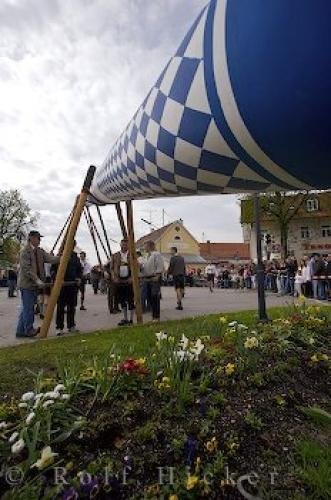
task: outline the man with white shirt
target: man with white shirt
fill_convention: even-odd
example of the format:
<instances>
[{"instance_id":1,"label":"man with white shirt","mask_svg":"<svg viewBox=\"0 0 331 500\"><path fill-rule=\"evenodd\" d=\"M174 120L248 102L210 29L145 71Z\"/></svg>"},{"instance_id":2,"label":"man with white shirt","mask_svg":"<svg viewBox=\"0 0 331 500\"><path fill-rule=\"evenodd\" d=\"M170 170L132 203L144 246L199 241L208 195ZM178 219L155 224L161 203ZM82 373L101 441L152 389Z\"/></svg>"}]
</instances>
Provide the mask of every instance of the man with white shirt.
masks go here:
<instances>
[{"instance_id":1,"label":"man with white shirt","mask_svg":"<svg viewBox=\"0 0 331 500\"><path fill-rule=\"evenodd\" d=\"M210 292L213 292L215 276L216 274L216 266L213 264L211 263L207 265L205 269L205 275L206 275L209 286Z\"/></svg>"},{"instance_id":2,"label":"man with white shirt","mask_svg":"<svg viewBox=\"0 0 331 500\"><path fill-rule=\"evenodd\" d=\"M153 321L159 321L160 317L161 282L161 278L164 271L164 261L160 252L156 251L155 244L151 239L145 243L145 249L148 255L146 262L143 269L144 282L146 285L147 294L150 305L151 303Z\"/></svg>"},{"instance_id":3,"label":"man with white shirt","mask_svg":"<svg viewBox=\"0 0 331 500\"><path fill-rule=\"evenodd\" d=\"M81 299L81 303L80 310L85 311L86 309L84 305L85 298L86 284L91 271L91 266L88 262L86 258L86 254L83 250L81 253L80 251L80 261L82 268L82 276L80 286Z\"/></svg>"},{"instance_id":4,"label":"man with white shirt","mask_svg":"<svg viewBox=\"0 0 331 500\"><path fill-rule=\"evenodd\" d=\"M121 242L121 251L113 254L111 262L111 276L115 289L115 293L121 306L124 315L123 320L120 321L118 325L123 326L133 324L134 298L131 273L130 258L128 248L128 240L124 238Z\"/></svg>"}]
</instances>

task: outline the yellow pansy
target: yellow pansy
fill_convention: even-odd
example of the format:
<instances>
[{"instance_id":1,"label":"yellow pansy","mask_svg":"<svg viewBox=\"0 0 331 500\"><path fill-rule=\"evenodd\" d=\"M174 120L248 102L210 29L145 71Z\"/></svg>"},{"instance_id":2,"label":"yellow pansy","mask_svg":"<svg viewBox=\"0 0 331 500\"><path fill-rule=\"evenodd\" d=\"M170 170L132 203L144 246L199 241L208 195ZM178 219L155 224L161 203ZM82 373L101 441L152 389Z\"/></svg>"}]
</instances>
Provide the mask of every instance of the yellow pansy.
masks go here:
<instances>
[{"instance_id":1,"label":"yellow pansy","mask_svg":"<svg viewBox=\"0 0 331 500\"><path fill-rule=\"evenodd\" d=\"M205 446L208 452L213 452L217 450L218 444L217 440L214 436L210 441L207 442Z\"/></svg>"},{"instance_id":2,"label":"yellow pansy","mask_svg":"<svg viewBox=\"0 0 331 500\"><path fill-rule=\"evenodd\" d=\"M194 489L197 484L199 483L199 479L198 477L193 475L194 476L189 476L187 479L186 485L186 489L189 490Z\"/></svg>"},{"instance_id":3,"label":"yellow pansy","mask_svg":"<svg viewBox=\"0 0 331 500\"><path fill-rule=\"evenodd\" d=\"M225 367L225 373L228 375L230 375L235 371L236 365L232 363L228 363Z\"/></svg>"},{"instance_id":4,"label":"yellow pansy","mask_svg":"<svg viewBox=\"0 0 331 500\"><path fill-rule=\"evenodd\" d=\"M250 337L247 337L246 342L245 340L244 347L247 349L251 349L257 347L259 343L257 338L254 336Z\"/></svg>"}]
</instances>

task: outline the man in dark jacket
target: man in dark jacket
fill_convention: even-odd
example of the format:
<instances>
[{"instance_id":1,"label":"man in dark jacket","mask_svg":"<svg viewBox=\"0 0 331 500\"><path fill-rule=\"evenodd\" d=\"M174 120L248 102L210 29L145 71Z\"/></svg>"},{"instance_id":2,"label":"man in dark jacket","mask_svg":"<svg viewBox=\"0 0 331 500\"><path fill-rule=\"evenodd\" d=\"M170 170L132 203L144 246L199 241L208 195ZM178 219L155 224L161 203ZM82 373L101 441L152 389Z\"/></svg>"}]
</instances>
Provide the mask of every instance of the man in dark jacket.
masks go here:
<instances>
[{"instance_id":1,"label":"man in dark jacket","mask_svg":"<svg viewBox=\"0 0 331 500\"><path fill-rule=\"evenodd\" d=\"M69 260L64 279L64 283L61 289L57 304L56 319L56 325L57 335L60 336L64 334L64 319L65 309L66 307L68 333L77 332L75 320L75 315L77 303L78 289L79 284L82 277L82 266L79 258L76 252L73 251Z\"/></svg>"},{"instance_id":2,"label":"man in dark jacket","mask_svg":"<svg viewBox=\"0 0 331 500\"><path fill-rule=\"evenodd\" d=\"M15 295L14 293L16 289L17 285L17 273L15 269L14 268L10 268L7 273L8 293L8 298L12 298L16 296Z\"/></svg>"},{"instance_id":3,"label":"man in dark jacket","mask_svg":"<svg viewBox=\"0 0 331 500\"><path fill-rule=\"evenodd\" d=\"M177 254L177 247L171 247L171 253L172 255L170 261L169 267L167 273L168 275L172 275L177 296L177 305L176 310L183 310L182 301L184 296L185 278L185 261L183 256Z\"/></svg>"}]
</instances>

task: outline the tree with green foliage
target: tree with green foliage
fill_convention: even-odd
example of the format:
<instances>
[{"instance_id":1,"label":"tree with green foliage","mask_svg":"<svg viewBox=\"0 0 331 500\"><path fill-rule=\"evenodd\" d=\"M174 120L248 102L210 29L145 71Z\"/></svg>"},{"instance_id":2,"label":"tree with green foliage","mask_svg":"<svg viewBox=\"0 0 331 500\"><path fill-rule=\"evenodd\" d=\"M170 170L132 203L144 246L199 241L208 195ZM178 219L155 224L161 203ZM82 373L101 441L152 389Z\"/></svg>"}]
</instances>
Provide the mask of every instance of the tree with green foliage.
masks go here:
<instances>
[{"instance_id":1,"label":"tree with green foliage","mask_svg":"<svg viewBox=\"0 0 331 500\"><path fill-rule=\"evenodd\" d=\"M15 262L19 249L20 243L26 236L30 228L34 226L37 219L37 215L33 213L31 209L18 190L9 190L7 191L0 191L0 258L2 261Z\"/></svg>"}]
</instances>

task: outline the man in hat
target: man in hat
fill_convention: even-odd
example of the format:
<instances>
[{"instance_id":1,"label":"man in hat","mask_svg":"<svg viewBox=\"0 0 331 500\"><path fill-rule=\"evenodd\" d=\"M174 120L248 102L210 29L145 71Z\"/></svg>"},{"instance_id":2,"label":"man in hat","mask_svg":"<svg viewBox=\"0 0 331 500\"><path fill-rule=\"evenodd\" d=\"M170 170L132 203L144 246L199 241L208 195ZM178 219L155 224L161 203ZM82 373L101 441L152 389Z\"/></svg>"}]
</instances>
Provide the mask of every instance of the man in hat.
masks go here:
<instances>
[{"instance_id":1,"label":"man in hat","mask_svg":"<svg viewBox=\"0 0 331 500\"><path fill-rule=\"evenodd\" d=\"M59 257L53 255L40 248L41 234L35 230L29 232L27 244L20 253L18 287L21 293L21 308L16 333L16 337L25 337L30 338L36 336L38 330L34 328L34 308L37 298L37 291L44 286L45 277L45 263L55 263L59 262Z\"/></svg>"}]
</instances>

